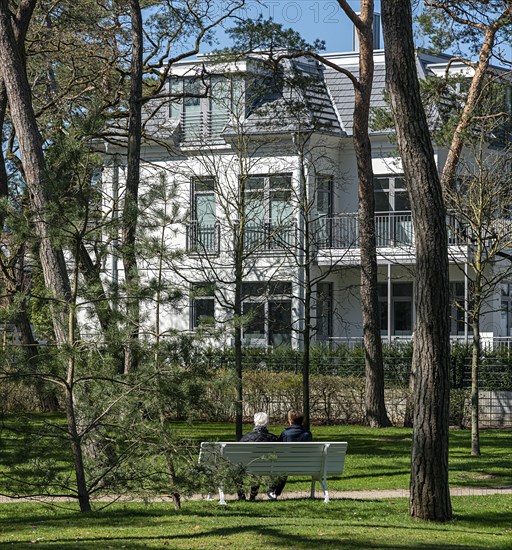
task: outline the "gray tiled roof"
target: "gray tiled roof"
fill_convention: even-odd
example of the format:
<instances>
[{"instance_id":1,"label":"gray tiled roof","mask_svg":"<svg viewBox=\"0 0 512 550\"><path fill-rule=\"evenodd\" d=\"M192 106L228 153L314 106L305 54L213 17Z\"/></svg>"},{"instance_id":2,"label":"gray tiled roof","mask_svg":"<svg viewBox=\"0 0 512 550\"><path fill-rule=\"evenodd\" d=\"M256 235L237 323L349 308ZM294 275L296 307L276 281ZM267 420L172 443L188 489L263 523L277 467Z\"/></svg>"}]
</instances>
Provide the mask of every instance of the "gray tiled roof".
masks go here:
<instances>
[{"instance_id":1,"label":"gray tiled roof","mask_svg":"<svg viewBox=\"0 0 512 550\"><path fill-rule=\"evenodd\" d=\"M244 131L258 133L276 133L301 130L307 131L312 130L337 134L342 133L338 117L327 88L324 76L324 69L318 62L310 60L292 60L284 63L286 73L284 86L280 97L260 98L258 107L249 112L244 124ZM301 81L306 83L303 87L296 83ZM226 134L231 133L228 128Z\"/></svg>"},{"instance_id":2,"label":"gray tiled roof","mask_svg":"<svg viewBox=\"0 0 512 550\"><path fill-rule=\"evenodd\" d=\"M241 127L238 131L228 124L222 133L225 138L239 131L251 134L266 134L310 130L337 135L352 135L353 131L354 89L351 80L343 74L312 59L302 58L290 60L285 60L282 64L284 73L287 77L279 92L269 87L267 93L258 97L257 106L249 107ZM180 139L178 121L169 119L168 104L158 110L157 105L158 100L154 100L145 105L146 131L159 139L174 140ZM371 108L390 108L384 99L385 81L385 66L381 55L376 61L374 69L374 79L371 98ZM449 57L431 55L417 52L418 73L420 78L433 74L429 67L433 63L444 63ZM432 128L436 126L439 116L438 109L434 106L427 115ZM349 71L358 79L359 69L351 57L350 64L342 64L343 68ZM262 70L262 64L255 66L254 79L266 74L272 75L272 70ZM305 84L297 85L302 77ZM147 117L151 111L154 117ZM250 79L250 70L247 75Z\"/></svg>"},{"instance_id":3,"label":"gray tiled roof","mask_svg":"<svg viewBox=\"0 0 512 550\"><path fill-rule=\"evenodd\" d=\"M353 114L355 97L353 85L347 76L329 67L325 67L325 78L330 92L338 112L344 129L347 134L352 135L353 129ZM375 64L374 79L371 100L371 108L382 107L388 106L384 100L385 76L385 69L384 64ZM359 75L359 70L357 65L344 65L344 68L351 72L357 78Z\"/></svg>"}]
</instances>

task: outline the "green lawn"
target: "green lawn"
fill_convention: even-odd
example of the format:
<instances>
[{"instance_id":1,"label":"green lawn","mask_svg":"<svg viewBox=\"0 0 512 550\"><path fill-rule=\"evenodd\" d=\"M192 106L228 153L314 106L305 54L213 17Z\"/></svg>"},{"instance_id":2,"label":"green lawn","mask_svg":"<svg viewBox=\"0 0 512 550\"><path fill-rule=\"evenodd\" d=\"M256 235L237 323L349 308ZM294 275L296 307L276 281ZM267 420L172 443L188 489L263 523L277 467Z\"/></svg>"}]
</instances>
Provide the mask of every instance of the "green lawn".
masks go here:
<instances>
[{"instance_id":1,"label":"green lawn","mask_svg":"<svg viewBox=\"0 0 512 550\"><path fill-rule=\"evenodd\" d=\"M366 490L407 489L409 482L409 471L411 436L411 430L406 428L371 429L363 426L313 426L312 430L315 440L348 441L348 448L344 476L329 481L329 488L333 490ZM512 485L512 430L498 429L500 430L482 430L481 435L482 456L478 458L470 457L470 430L450 430L450 485L464 487L499 487ZM176 423L176 429L197 441L234 440L234 427L230 424L202 424L191 427L183 423ZM271 430L278 434L281 428L276 427ZM246 425L246 431L251 430L251 425ZM291 484L299 484L291 479Z\"/></svg>"},{"instance_id":2,"label":"green lawn","mask_svg":"<svg viewBox=\"0 0 512 550\"><path fill-rule=\"evenodd\" d=\"M0 548L26 548L33 547L58 549L159 548L195 549L240 548L304 548L437 549L512 549L512 495L496 495L452 497L455 519L447 524L417 522L408 518L408 499L333 500L327 505L321 500L296 499L249 502L230 501L225 508L215 502L185 501L181 511L176 512L170 504L118 503L101 510L102 503L95 503L96 512L86 515L78 513L75 504L60 508L34 503L0 504ZM313 426L315 440L345 440L349 442L345 474L329 480L329 489L335 498L336 491L351 490L407 489L409 477L408 472L411 430L402 428L374 430L359 426ZM512 430L482 430L482 458L472 458L469 453L470 433L466 430L451 430L450 435L450 485L479 488L512 486ZM234 440L233 424L195 424L175 423L176 431L192 440L192 445L204 440ZM30 439L34 444L34 437L2 431L0 435L0 493L2 488L1 471L10 464L24 464L24 444ZM48 452L55 461L67 469L69 457L67 448L40 440L41 452ZM307 493L309 483L305 480L290 478L287 490ZM278 434L282 426L275 426L272 430ZM52 418L59 425L59 418Z\"/></svg>"},{"instance_id":3,"label":"green lawn","mask_svg":"<svg viewBox=\"0 0 512 550\"><path fill-rule=\"evenodd\" d=\"M226 508L210 502L187 502L179 513L172 510L170 505L156 504L146 506L141 504L115 505L105 510L85 515L69 511L52 509L32 504L0 505L0 547L17 548L68 549L151 548L201 549L231 548L236 549L278 548L307 549L320 548L367 549L435 549L442 548L476 550L491 549L510 550L512 546L512 496L457 497L453 499L455 519L445 524L418 522L407 518L407 500L401 499L355 501L351 500L332 501L328 506L321 501L297 500L245 502L232 502Z\"/></svg>"}]
</instances>

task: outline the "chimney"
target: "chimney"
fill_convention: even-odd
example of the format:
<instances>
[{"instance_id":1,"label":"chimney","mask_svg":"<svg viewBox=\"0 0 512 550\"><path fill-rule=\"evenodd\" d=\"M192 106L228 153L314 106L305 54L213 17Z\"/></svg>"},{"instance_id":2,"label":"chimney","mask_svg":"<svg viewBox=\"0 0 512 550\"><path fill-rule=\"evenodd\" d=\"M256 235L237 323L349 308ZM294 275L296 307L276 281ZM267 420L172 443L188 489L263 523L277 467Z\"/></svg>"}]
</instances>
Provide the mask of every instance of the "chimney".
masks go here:
<instances>
[{"instance_id":1,"label":"chimney","mask_svg":"<svg viewBox=\"0 0 512 550\"><path fill-rule=\"evenodd\" d=\"M376 50L381 49L380 39L381 33L381 17L379 13L374 13L373 20L373 28L372 26L373 34L373 49ZM353 51L355 52L359 51L359 41L355 25L353 28Z\"/></svg>"}]
</instances>

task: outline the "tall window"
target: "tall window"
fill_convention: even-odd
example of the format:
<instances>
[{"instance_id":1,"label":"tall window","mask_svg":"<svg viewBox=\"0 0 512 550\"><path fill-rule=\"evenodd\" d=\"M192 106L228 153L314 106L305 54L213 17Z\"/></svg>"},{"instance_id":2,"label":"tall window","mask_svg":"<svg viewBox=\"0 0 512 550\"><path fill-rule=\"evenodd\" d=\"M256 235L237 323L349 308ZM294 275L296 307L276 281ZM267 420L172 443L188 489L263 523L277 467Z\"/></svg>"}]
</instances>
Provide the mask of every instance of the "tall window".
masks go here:
<instances>
[{"instance_id":1,"label":"tall window","mask_svg":"<svg viewBox=\"0 0 512 550\"><path fill-rule=\"evenodd\" d=\"M326 341L333 336L333 314L332 305L333 301L332 296L333 291L332 287L332 283L317 283L317 290L316 313L316 337L318 341Z\"/></svg>"},{"instance_id":2,"label":"tall window","mask_svg":"<svg viewBox=\"0 0 512 550\"><path fill-rule=\"evenodd\" d=\"M195 140L208 137L218 137L225 128L232 114L238 114L243 107L241 99L243 94L244 86L243 80L234 77L230 78L220 75L215 75L210 77L206 87L204 80L197 77L172 78L169 85L171 94L183 94L183 98L172 100L170 107L170 117L180 121L181 129L181 138L185 141Z\"/></svg>"},{"instance_id":3,"label":"tall window","mask_svg":"<svg viewBox=\"0 0 512 550\"><path fill-rule=\"evenodd\" d=\"M413 238L413 232L411 210L407 191L403 176L379 176L374 178L374 189L376 220L377 246L385 247L401 245L408 245L412 244Z\"/></svg>"},{"instance_id":4,"label":"tall window","mask_svg":"<svg viewBox=\"0 0 512 550\"><path fill-rule=\"evenodd\" d=\"M215 251L217 246L216 231L216 210L215 179L212 177L201 177L192 179L192 218L190 236L191 248L200 251Z\"/></svg>"},{"instance_id":5,"label":"tall window","mask_svg":"<svg viewBox=\"0 0 512 550\"><path fill-rule=\"evenodd\" d=\"M512 284L505 283L500 285L501 301L501 315L500 332L501 336L512 336Z\"/></svg>"},{"instance_id":6,"label":"tall window","mask_svg":"<svg viewBox=\"0 0 512 550\"><path fill-rule=\"evenodd\" d=\"M242 311L244 318L244 341L246 345L261 346L278 346L291 343L292 311L291 296L291 282L248 282L243 284L242 291L244 298Z\"/></svg>"},{"instance_id":7,"label":"tall window","mask_svg":"<svg viewBox=\"0 0 512 550\"><path fill-rule=\"evenodd\" d=\"M263 248L270 249L281 248L291 244L293 233L292 178L290 174L280 174L276 175L261 175L249 176L245 182L245 248Z\"/></svg>"},{"instance_id":8,"label":"tall window","mask_svg":"<svg viewBox=\"0 0 512 550\"><path fill-rule=\"evenodd\" d=\"M196 329L200 327L213 327L215 323L215 285L212 283L200 283L192 286L190 295L191 303L191 329Z\"/></svg>"},{"instance_id":9,"label":"tall window","mask_svg":"<svg viewBox=\"0 0 512 550\"><path fill-rule=\"evenodd\" d=\"M183 79L172 79L170 85L171 94L184 94L183 98L173 101L170 107L170 117L180 120L181 126L182 139L187 140L191 140L199 138L202 134L203 130L203 117L202 100L201 95L204 94L204 87L200 79L196 78L187 78Z\"/></svg>"},{"instance_id":10,"label":"tall window","mask_svg":"<svg viewBox=\"0 0 512 550\"><path fill-rule=\"evenodd\" d=\"M450 299L451 303L450 314L451 323L450 332L451 335L465 335L465 303L464 282L450 282Z\"/></svg>"},{"instance_id":11,"label":"tall window","mask_svg":"<svg viewBox=\"0 0 512 550\"><path fill-rule=\"evenodd\" d=\"M317 228L316 237L319 247L331 246L332 221L333 207L333 180L332 176L327 176L321 175L316 177L316 199L317 221Z\"/></svg>"},{"instance_id":12,"label":"tall window","mask_svg":"<svg viewBox=\"0 0 512 550\"><path fill-rule=\"evenodd\" d=\"M379 302L379 312L381 324L381 331L383 335L389 335L388 318L389 307L391 307L391 335L400 336L407 336L412 334L413 328L413 283L407 282L393 282L391 288L391 304L388 303L388 287L387 283L382 283L378 285Z\"/></svg>"}]
</instances>

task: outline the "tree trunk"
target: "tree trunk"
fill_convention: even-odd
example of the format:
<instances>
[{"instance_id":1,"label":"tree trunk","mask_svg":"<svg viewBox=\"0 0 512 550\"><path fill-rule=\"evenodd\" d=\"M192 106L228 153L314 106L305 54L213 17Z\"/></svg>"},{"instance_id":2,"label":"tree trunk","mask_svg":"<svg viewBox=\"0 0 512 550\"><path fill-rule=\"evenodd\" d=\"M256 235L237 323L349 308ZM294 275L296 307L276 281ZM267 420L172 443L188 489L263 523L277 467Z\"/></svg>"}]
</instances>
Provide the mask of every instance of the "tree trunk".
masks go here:
<instances>
[{"instance_id":1,"label":"tree trunk","mask_svg":"<svg viewBox=\"0 0 512 550\"><path fill-rule=\"evenodd\" d=\"M77 485L78 499L81 512L87 512L91 511L90 498L87 488L84 464L82 450L81 440L78 431L75 413L73 383L68 376L68 382L66 386L65 401L65 406L69 437L70 437L75 475ZM69 365L69 371L73 373L71 377L74 377L74 365ZM74 363L74 357L69 358L70 363Z\"/></svg>"},{"instance_id":2,"label":"tree trunk","mask_svg":"<svg viewBox=\"0 0 512 550\"><path fill-rule=\"evenodd\" d=\"M478 59L461 115L455 128L453 137L448 152L442 174L442 184L444 189L448 189L452 187L455 181L460 158L466 139L465 133L473 119L474 112L480 101L483 88L486 85L489 65L493 52L496 35L500 28L506 25L512 15L512 8L509 4L500 16L489 26L485 30L483 43L480 49Z\"/></svg>"},{"instance_id":3,"label":"tree trunk","mask_svg":"<svg viewBox=\"0 0 512 550\"><path fill-rule=\"evenodd\" d=\"M243 328L241 323L242 313L242 283L243 271L242 258L244 242L243 244L243 225L239 223L236 227L234 236L235 264L235 282L233 307L234 327L234 346L236 387L235 410L235 419L236 441L240 440L243 434L243 361L242 338L242 332Z\"/></svg>"},{"instance_id":4,"label":"tree trunk","mask_svg":"<svg viewBox=\"0 0 512 550\"><path fill-rule=\"evenodd\" d=\"M17 254L19 258L14 267L15 273L13 274L14 282L14 288L9 289L9 298L12 303L15 297L23 297L15 306L14 322L23 348L24 360L30 371L37 373L39 358L39 344L34 335L28 312L28 302L26 297L31 283L25 279L25 247L21 247ZM41 378L36 376L30 383L34 387L38 397L42 412L55 412L59 410L59 403L55 387L52 387L51 391L45 388L45 385Z\"/></svg>"},{"instance_id":5,"label":"tree trunk","mask_svg":"<svg viewBox=\"0 0 512 550\"><path fill-rule=\"evenodd\" d=\"M53 299L52 306L52 320L57 343L60 347L67 342L67 310L70 293L69 281L62 249L53 246L50 237L47 210L49 200L45 186L45 164L41 140L32 106L30 89L20 53L17 48L8 10L8 2L0 0L0 69L5 85L9 101L11 117L17 135L26 182L29 190L31 204L34 216L34 224L39 243L39 253L45 284Z\"/></svg>"},{"instance_id":6,"label":"tree trunk","mask_svg":"<svg viewBox=\"0 0 512 550\"><path fill-rule=\"evenodd\" d=\"M76 345L76 318L75 311L78 287L78 269L75 263L73 278L73 288L71 297L72 305L69 309L68 322L68 359L66 376L65 395L65 407L68 430L71 446L77 486L78 499L81 512L87 512L91 511L90 496L87 485L82 446L83 441L79 431L76 414L74 389L76 374L76 356L77 352ZM78 244L74 252L78 255Z\"/></svg>"},{"instance_id":7,"label":"tree trunk","mask_svg":"<svg viewBox=\"0 0 512 550\"><path fill-rule=\"evenodd\" d=\"M471 317L471 324L473 332L472 345L471 376L471 456L481 456L479 432L479 390L478 377L481 355L480 315L482 305L483 267L481 260L484 253L481 241L477 245L474 258L475 274L473 299L474 305Z\"/></svg>"},{"instance_id":8,"label":"tree trunk","mask_svg":"<svg viewBox=\"0 0 512 550\"><path fill-rule=\"evenodd\" d=\"M481 345L479 324L476 318L472 324L473 333L472 350L471 379L471 456L480 456L481 454L480 448L479 427L479 392L478 375L481 352Z\"/></svg>"},{"instance_id":9,"label":"tree trunk","mask_svg":"<svg viewBox=\"0 0 512 550\"><path fill-rule=\"evenodd\" d=\"M409 374L408 389L406 400L404 417L403 426L411 428L413 427L414 413L414 401L415 389L414 389L416 374L413 368L414 365L411 364L411 368Z\"/></svg>"},{"instance_id":10,"label":"tree trunk","mask_svg":"<svg viewBox=\"0 0 512 550\"><path fill-rule=\"evenodd\" d=\"M168 467L169 477L170 482L172 487L175 487L177 479L175 468L174 461L171 455L172 454L168 454L166 458ZM171 493L171 496L175 510L181 510L181 495L177 490L173 489Z\"/></svg>"},{"instance_id":11,"label":"tree trunk","mask_svg":"<svg viewBox=\"0 0 512 550\"><path fill-rule=\"evenodd\" d=\"M441 188L425 113L421 102L412 32L411 4L409 0L382 0L382 19L385 44L386 78L397 134L397 139L412 207L416 244L416 305L417 317L415 327L413 362L416 374L414 422L411 463L410 500L410 515L418 519L444 521L451 519L452 513L448 482L449 353L449 291L446 218Z\"/></svg>"},{"instance_id":12,"label":"tree trunk","mask_svg":"<svg viewBox=\"0 0 512 550\"><path fill-rule=\"evenodd\" d=\"M142 88L143 66L143 25L140 5L138 0L129 0L130 15L132 28L131 32L132 44L131 79L129 106L127 166L127 172L125 194L125 202L123 210L122 245L122 255L126 287L126 307L129 330L129 342L126 348L124 368L125 373L135 369L138 363L139 326L140 308L139 291L140 281L137 264L136 243L136 238L138 215L138 198L140 178L140 162L142 131Z\"/></svg>"},{"instance_id":13,"label":"tree trunk","mask_svg":"<svg viewBox=\"0 0 512 550\"><path fill-rule=\"evenodd\" d=\"M304 287L305 291L304 300L304 326L303 337L304 341L303 346L303 370L302 374L303 396L304 427L309 430L311 421L310 400L310 375L311 353L311 295L312 291L311 284L311 275L310 270L311 260L309 234L309 221L306 220L304 231L305 231L305 251Z\"/></svg>"},{"instance_id":14,"label":"tree trunk","mask_svg":"<svg viewBox=\"0 0 512 550\"><path fill-rule=\"evenodd\" d=\"M354 146L358 170L359 220L359 232L361 263L361 297L365 359L365 412L368 425L374 427L383 427L392 425L386 413L384 394L384 380L382 342L380 328L378 295L374 193L371 144L369 137L369 119L371 94L374 70L372 25L373 19L373 2L363 2L361 7L364 32L358 30L360 49L359 74L358 86L355 87L354 126Z\"/></svg>"},{"instance_id":15,"label":"tree trunk","mask_svg":"<svg viewBox=\"0 0 512 550\"><path fill-rule=\"evenodd\" d=\"M4 143L4 129L5 117L7 106L7 94L3 79L0 83L0 143ZM3 149L0 152L0 200L9 197L8 184L8 178ZM3 230L4 224L4 218L0 213L0 229Z\"/></svg>"}]
</instances>

